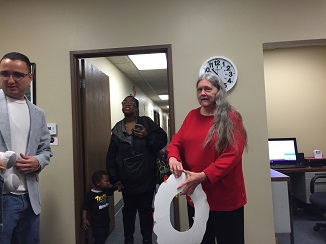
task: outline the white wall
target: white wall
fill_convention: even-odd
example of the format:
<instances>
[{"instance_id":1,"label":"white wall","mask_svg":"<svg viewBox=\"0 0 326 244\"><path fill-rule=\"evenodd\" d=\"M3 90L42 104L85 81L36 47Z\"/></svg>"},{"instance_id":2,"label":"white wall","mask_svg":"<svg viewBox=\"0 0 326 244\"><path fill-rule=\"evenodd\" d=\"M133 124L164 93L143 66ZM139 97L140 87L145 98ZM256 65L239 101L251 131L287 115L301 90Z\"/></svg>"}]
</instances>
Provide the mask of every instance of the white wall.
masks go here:
<instances>
[{"instance_id":1,"label":"white wall","mask_svg":"<svg viewBox=\"0 0 326 244\"><path fill-rule=\"evenodd\" d=\"M188 111L198 106L195 91L195 84L200 66L209 57L219 55L228 57L236 64L239 74L237 85L229 93L230 102L242 113L249 139L249 151L244 156L244 171L247 190L248 203L245 208L245 229L246 243L255 244L274 244L274 231L272 199L268 160L267 140L268 134L265 95L264 64L262 44L268 42L325 38L326 20L326 2L322 0L309 1L299 0L280 1L244 0L227 1L221 0L206 0L198 1L180 0L152 1L148 0L136 1L126 1L100 0L96 1L80 0L50 1L32 0L26 1L4 1L1 5L1 37L0 54L15 50L25 53L37 64L37 102L46 112L48 122L55 122L58 126L59 146L52 146L54 154L50 164L40 175L43 211L41 217L41 242L70 244L75 242L74 212L73 149L71 103L71 81L69 51L166 44L172 44L172 55L176 129L178 129Z\"/></svg>"}]
</instances>

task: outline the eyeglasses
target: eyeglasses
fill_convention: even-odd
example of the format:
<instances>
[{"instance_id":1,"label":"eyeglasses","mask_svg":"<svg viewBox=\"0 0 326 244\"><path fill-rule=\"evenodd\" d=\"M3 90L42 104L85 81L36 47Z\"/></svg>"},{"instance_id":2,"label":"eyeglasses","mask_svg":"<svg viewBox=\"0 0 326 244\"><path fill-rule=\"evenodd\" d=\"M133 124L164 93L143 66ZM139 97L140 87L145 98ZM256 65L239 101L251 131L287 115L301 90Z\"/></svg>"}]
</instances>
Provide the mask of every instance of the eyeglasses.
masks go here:
<instances>
[{"instance_id":1,"label":"eyeglasses","mask_svg":"<svg viewBox=\"0 0 326 244\"><path fill-rule=\"evenodd\" d=\"M19 81L21 80L29 74L30 73L23 74L25 73L17 72L10 73L7 71L0 71L0 75L2 79L7 80L11 79L10 78L11 75L12 77L15 81Z\"/></svg>"},{"instance_id":2,"label":"eyeglasses","mask_svg":"<svg viewBox=\"0 0 326 244\"><path fill-rule=\"evenodd\" d=\"M124 106L128 105L129 106L134 106L137 104L135 102L131 102L123 101L122 104Z\"/></svg>"}]
</instances>

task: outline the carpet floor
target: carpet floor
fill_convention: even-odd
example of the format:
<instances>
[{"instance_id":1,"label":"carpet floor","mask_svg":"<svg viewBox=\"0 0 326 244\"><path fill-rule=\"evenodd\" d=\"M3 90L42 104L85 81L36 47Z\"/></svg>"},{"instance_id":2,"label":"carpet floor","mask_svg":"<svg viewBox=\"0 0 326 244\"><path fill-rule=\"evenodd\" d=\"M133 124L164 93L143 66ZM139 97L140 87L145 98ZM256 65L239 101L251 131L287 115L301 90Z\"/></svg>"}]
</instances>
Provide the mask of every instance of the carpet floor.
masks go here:
<instances>
[{"instance_id":1,"label":"carpet floor","mask_svg":"<svg viewBox=\"0 0 326 244\"><path fill-rule=\"evenodd\" d=\"M320 211L311 207L311 205L303 203L301 201L293 199L292 206L293 225L294 239L295 244L326 244L326 228L322 228L318 231L314 231L313 227L315 226L316 222L326 223L326 217L322 215ZM290 244L290 234L277 234L278 240L278 244Z\"/></svg>"}]
</instances>

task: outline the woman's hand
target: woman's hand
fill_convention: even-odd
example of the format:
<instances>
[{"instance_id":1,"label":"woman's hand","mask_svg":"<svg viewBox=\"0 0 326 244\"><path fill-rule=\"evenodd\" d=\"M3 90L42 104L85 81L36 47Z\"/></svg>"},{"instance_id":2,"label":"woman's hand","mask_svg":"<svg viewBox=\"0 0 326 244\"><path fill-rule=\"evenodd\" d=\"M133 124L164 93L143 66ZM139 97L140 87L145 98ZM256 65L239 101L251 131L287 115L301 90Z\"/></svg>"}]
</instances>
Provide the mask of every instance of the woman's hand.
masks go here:
<instances>
[{"instance_id":1,"label":"woman's hand","mask_svg":"<svg viewBox=\"0 0 326 244\"><path fill-rule=\"evenodd\" d=\"M187 179L181 184L178 187L178 189L184 187L180 195L188 195L192 194L197 186L207 179L207 177L205 173L203 172L198 173L192 172L185 170L182 171L186 174Z\"/></svg>"},{"instance_id":2,"label":"woman's hand","mask_svg":"<svg viewBox=\"0 0 326 244\"><path fill-rule=\"evenodd\" d=\"M148 133L145 127L142 127L142 129L134 129L133 131L135 136L140 137L138 138L143 138L147 137Z\"/></svg>"},{"instance_id":3,"label":"woman's hand","mask_svg":"<svg viewBox=\"0 0 326 244\"><path fill-rule=\"evenodd\" d=\"M121 182L119 181L115 183L114 186L120 193L123 189L124 188Z\"/></svg>"},{"instance_id":4,"label":"woman's hand","mask_svg":"<svg viewBox=\"0 0 326 244\"><path fill-rule=\"evenodd\" d=\"M170 157L169 160L169 165L171 173L175 175L174 176L177 178L180 177L183 171L183 167L181 162L180 162L174 157Z\"/></svg>"}]
</instances>

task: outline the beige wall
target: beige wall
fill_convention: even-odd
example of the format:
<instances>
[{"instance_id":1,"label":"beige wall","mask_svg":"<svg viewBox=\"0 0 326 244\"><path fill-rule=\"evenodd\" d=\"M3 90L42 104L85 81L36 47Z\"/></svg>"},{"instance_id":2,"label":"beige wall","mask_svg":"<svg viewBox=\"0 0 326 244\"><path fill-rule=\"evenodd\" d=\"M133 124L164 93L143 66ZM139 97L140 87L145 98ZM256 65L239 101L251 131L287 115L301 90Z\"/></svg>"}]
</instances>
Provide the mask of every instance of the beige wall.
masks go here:
<instances>
[{"instance_id":1,"label":"beige wall","mask_svg":"<svg viewBox=\"0 0 326 244\"><path fill-rule=\"evenodd\" d=\"M187 112L198 105L195 95L194 85L202 62L211 56L219 55L228 57L236 64L239 74L238 83L230 93L229 98L233 105L242 113L249 138L249 151L244 156L244 168L248 197L248 203L245 208L245 225L246 242L251 244L274 243L274 233L271 188L268 163L267 140L268 135L265 96L264 69L262 43L278 41L325 38L326 20L326 2L321 0L311 2L300 0L285 1L237 0L232 1L214 0L192 1L194 0L166 1L119 1L107 0L89 1L83 0L47 1L35 0L2 2L1 20L0 24L1 36L0 54L15 50L25 53L37 64L37 97L38 105L45 109L48 122L56 122L58 126L59 145L53 148L54 156L51 163L40 176L43 206L42 221L42 243L59 243L70 244L75 242L74 222L73 160L70 70L69 51L73 50L123 47L166 44L172 44L173 77L174 83L176 129L179 128Z\"/></svg>"},{"instance_id":2,"label":"beige wall","mask_svg":"<svg viewBox=\"0 0 326 244\"><path fill-rule=\"evenodd\" d=\"M320 149L325 155L326 151L326 116L325 112L326 102L326 98L325 94L326 88L326 46L309 47L291 48L269 50L264 52L264 64L267 114L268 126L268 133L269 137L297 137L298 151L304 153L306 157L313 157L313 149Z\"/></svg>"}]
</instances>

